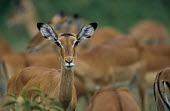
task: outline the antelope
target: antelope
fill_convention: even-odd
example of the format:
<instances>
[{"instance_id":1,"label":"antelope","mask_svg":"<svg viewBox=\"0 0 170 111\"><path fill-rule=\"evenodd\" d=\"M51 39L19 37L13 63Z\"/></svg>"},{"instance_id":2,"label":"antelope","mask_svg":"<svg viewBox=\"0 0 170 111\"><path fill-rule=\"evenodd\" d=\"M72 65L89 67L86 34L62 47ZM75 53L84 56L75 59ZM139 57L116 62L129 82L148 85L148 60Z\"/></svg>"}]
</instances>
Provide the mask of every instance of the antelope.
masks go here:
<instances>
[{"instance_id":1,"label":"antelope","mask_svg":"<svg viewBox=\"0 0 170 111\"><path fill-rule=\"evenodd\" d=\"M164 41L168 39L169 35L167 30L163 25L153 21L145 20L146 21L142 21L138 23L133 27L130 29L129 34L137 38L140 42L140 43L144 44L143 43L145 44L146 43L159 43Z\"/></svg>"},{"instance_id":2,"label":"antelope","mask_svg":"<svg viewBox=\"0 0 170 111\"><path fill-rule=\"evenodd\" d=\"M76 15L70 16L72 17L62 17L62 19L59 15L59 18L57 14L56 17L55 15L49 23L49 25L53 27L56 32L72 32L77 33L78 30L81 30L79 29L75 26L75 20L78 19ZM36 51L40 52L40 51L44 52L45 49L45 52L47 48L47 51L52 48L53 50L55 46L50 42L43 39L41 33L37 33L37 35L28 43L27 50L30 52L38 52Z\"/></svg>"},{"instance_id":3,"label":"antelope","mask_svg":"<svg viewBox=\"0 0 170 111\"><path fill-rule=\"evenodd\" d=\"M18 74L16 74L9 80L7 89L9 94L10 93L17 94L21 95L21 91L20 89L24 88L28 89L32 87L35 87L40 88L41 85L43 85L45 90L42 91L50 96L57 98L62 104L64 109L67 111L71 111L75 110L76 106L76 100L77 102L75 88L73 83L74 81L74 67L77 53L76 52L76 47L80 41L90 38L91 36L94 32L97 27L97 23L91 23L88 25L84 26L81 30L77 35L73 33L62 33L58 35L54 32L53 28L46 24L42 23L38 23L37 26L44 38L48 40L52 40L57 46L58 57L59 57L61 65L61 70L50 69L42 67L35 67L35 66L22 69ZM30 98L33 94L30 90L29 94ZM22 81L18 81L18 80L22 78ZM25 80L28 82L24 83L24 81ZM31 79L27 79L27 77L29 78ZM32 78L29 77L32 76Z\"/></svg>"},{"instance_id":4,"label":"antelope","mask_svg":"<svg viewBox=\"0 0 170 111\"><path fill-rule=\"evenodd\" d=\"M38 19L37 15L36 10L32 2L32 0L20 0L17 5L19 6L14 10L14 12L9 16L8 23L8 24L13 25L17 24L24 23L27 29L30 36L30 37L34 37L36 33L37 35L38 31L35 25L33 25L37 23Z\"/></svg>"},{"instance_id":5,"label":"antelope","mask_svg":"<svg viewBox=\"0 0 170 111\"><path fill-rule=\"evenodd\" d=\"M88 92L88 97L97 90L103 87L109 86L116 83L128 81L132 79L134 77L135 73L140 72L144 69L141 68L140 58L141 60L140 53L140 46L138 46L138 41L134 38L129 37L126 37L116 40L114 39L105 43L96 46L84 52L79 54L79 60L77 67L75 67L75 74L80 76L83 79L86 91ZM143 81L140 81L140 87L143 86L141 85Z\"/></svg>"},{"instance_id":6,"label":"antelope","mask_svg":"<svg viewBox=\"0 0 170 111\"><path fill-rule=\"evenodd\" d=\"M53 52L48 53L44 54L42 59L42 54L38 53L39 54L20 53L18 53L12 52L14 53L6 54L1 58L2 63L1 67L2 71L1 70L1 75L5 75L4 78L7 82L7 80L12 77L11 76L19 71L23 68L30 66L37 66L50 68L54 68L58 69L60 68L60 64L57 62L52 61L57 58L56 54ZM63 17L63 12L58 13L60 14L55 15L49 23L51 26L58 30L60 30L60 28L62 28L61 30L62 32L65 28L63 30L63 27L68 26L68 24L72 23L76 15L75 15L72 17ZM82 83L79 79L79 78L76 77L75 80L75 85L79 87L76 90L78 89L78 97L80 94L81 96L84 91L80 90L79 89ZM35 41L33 42L43 41L42 44L42 45L47 43L48 45L49 41L47 41L47 42L43 40L43 36L42 38L41 33L38 33L36 37L34 37L39 39L34 39ZM30 48L32 45L34 44L30 44ZM47 58L50 61L46 61ZM6 67L5 68L5 69L2 68ZM17 59L17 63L16 61ZM4 65L5 63L5 67ZM38 50L38 47L37 48Z\"/></svg>"},{"instance_id":7,"label":"antelope","mask_svg":"<svg viewBox=\"0 0 170 111\"><path fill-rule=\"evenodd\" d=\"M146 111L146 105L145 107L146 101L146 96L145 92L146 88L151 88L153 87L154 79L156 76L156 72L160 71L163 68L167 67L170 63L170 54L169 52L170 48L170 44L168 43L162 43L158 44L148 44L140 45L140 52L141 60L140 58L141 68L142 69L140 73L139 72L140 79L139 90L140 92L142 108L144 108Z\"/></svg>"},{"instance_id":8,"label":"antelope","mask_svg":"<svg viewBox=\"0 0 170 111\"><path fill-rule=\"evenodd\" d=\"M141 46L142 51L141 49L142 54L141 52L142 59L141 61L145 70L146 73L151 73L155 75L157 75L154 73L169 65L170 61L170 54L169 52L170 48L170 44L168 43L163 43L159 44L149 44ZM150 74L146 74L148 75ZM152 83L153 85L153 82Z\"/></svg>"},{"instance_id":9,"label":"antelope","mask_svg":"<svg viewBox=\"0 0 170 111\"><path fill-rule=\"evenodd\" d=\"M102 89L97 92L92 98L90 102L90 104L88 108L88 111L140 111L138 106L128 89L125 87L113 88L115 87L111 87L103 89Z\"/></svg>"},{"instance_id":10,"label":"antelope","mask_svg":"<svg viewBox=\"0 0 170 111\"><path fill-rule=\"evenodd\" d=\"M90 92L94 92L95 89L101 87L111 84L127 80L131 80L137 72L138 72L140 76L139 85L139 90L141 101L141 107L145 110L146 110L145 101L145 90L146 84L145 80L147 76L153 77L155 75L149 76L151 72L160 70L160 68L166 67L170 62L168 49L169 51L170 45L166 43L167 44L151 44L142 46L141 44L138 44L138 42L135 38L130 37L124 38L117 40L113 40L104 44L101 44L83 53L80 53L80 57L78 61L78 67L76 67L75 72L83 78L85 82L86 89ZM155 62L156 58L159 62L156 64ZM151 81L149 84L153 84ZM91 54L90 56L89 58L89 54Z\"/></svg>"},{"instance_id":11,"label":"antelope","mask_svg":"<svg viewBox=\"0 0 170 111\"><path fill-rule=\"evenodd\" d=\"M170 68L168 67L166 67L157 74L154 84L154 92L155 100L157 107L158 111L169 111L170 109L170 103L169 99L170 99L169 95L170 87Z\"/></svg>"},{"instance_id":12,"label":"antelope","mask_svg":"<svg viewBox=\"0 0 170 111\"><path fill-rule=\"evenodd\" d=\"M12 51L12 49L8 43L1 37L0 38L0 59L3 55L11 53Z\"/></svg>"},{"instance_id":13,"label":"antelope","mask_svg":"<svg viewBox=\"0 0 170 111\"><path fill-rule=\"evenodd\" d=\"M119 40L114 40L114 39L108 42L101 44L90 49L84 52L79 54L79 60L77 67L75 67L75 71L77 75L81 76L84 79L86 87L90 92L94 92L96 86L100 86L101 87L114 83L127 80L133 78L134 74L133 72L136 72L137 69L141 67L139 62L140 58L137 41L135 39L127 37L128 38L123 38Z\"/></svg>"},{"instance_id":14,"label":"antelope","mask_svg":"<svg viewBox=\"0 0 170 111\"><path fill-rule=\"evenodd\" d=\"M160 70L160 68L166 67L169 63L169 44L150 44L141 46L138 46L138 41L137 41L133 38L129 37L125 38L126 37L123 38L115 41L115 39L111 41L104 44L101 44L85 52L81 53L80 52L80 57L78 60L80 64L80 69L79 67L80 74L76 69L76 74L82 77L85 81L86 89L89 90L94 90L96 86L104 86L109 84L113 81L116 81L113 83L116 83L120 81L129 80L133 78L134 72L138 71L139 70L142 79L140 81L140 90L142 102L142 107L145 108L144 98L145 96L144 92L145 90L145 86L144 82L145 74L148 81L150 82L146 84L150 86L154 83L150 80L156 75L151 74L154 72ZM131 59L130 58L136 58L133 64L133 62L129 63L129 65L125 65L126 62ZM38 56L36 57L40 59L39 62L35 62L37 60L31 60L36 63L34 64L42 63L40 62L44 60L41 60ZM154 64L156 59L161 62L158 64ZM123 59L125 57L122 55L130 55L126 58L130 59ZM111 60L115 61L115 64L110 64ZM140 71L141 67L146 70L144 70ZM96 58L100 58L100 61L96 60ZM103 55L102 48L105 53ZM109 59L109 55L111 55L111 59ZM102 64L101 64L97 62L102 62ZM126 72L122 71L126 69ZM106 67L111 67L110 69ZM88 72L86 73L82 74L84 73L82 72ZM109 47L111 47L110 51ZM91 54L90 56L89 58L89 54ZM81 68L82 66L82 70L80 70ZM114 69L110 70L112 68ZM124 62L124 67L123 65Z\"/></svg>"},{"instance_id":15,"label":"antelope","mask_svg":"<svg viewBox=\"0 0 170 111\"><path fill-rule=\"evenodd\" d=\"M0 84L2 88L0 91L1 95L4 95L6 92L6 83L13 75L17 73L21 70L26 67L34 66L50 68L60 69L61 68L59 62L59 61L57 58L56 60L57 56L56 52L51 52L47 53L16 53L12 53L9 55L6 54L6 55L2 57L2 59L0 63L0 75L3 83ZM78 98L83 96L85 95L85 91L83 83L81 79L75 75L74 79L74 83L76 90L77 96ZM17 63L16 61L17 59Z\"/></svg>"}]
</instances>

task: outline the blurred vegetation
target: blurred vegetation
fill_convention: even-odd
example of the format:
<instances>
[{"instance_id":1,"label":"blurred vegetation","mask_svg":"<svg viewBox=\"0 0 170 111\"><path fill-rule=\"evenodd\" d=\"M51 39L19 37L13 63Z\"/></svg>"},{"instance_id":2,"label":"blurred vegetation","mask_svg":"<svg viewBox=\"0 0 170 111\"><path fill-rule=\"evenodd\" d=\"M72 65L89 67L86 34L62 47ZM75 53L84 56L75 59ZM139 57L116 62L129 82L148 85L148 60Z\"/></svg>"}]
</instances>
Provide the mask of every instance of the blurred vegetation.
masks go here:
<instances>
[{"instance_id":1,"label":"blurred vegetation","mask_svg":"<svg viewBox=\"0 0 170 111\"><path fill-rule=\"evenodd\" d=\"M46 22L50 20L54 14L58 13L60 9L61 10L65 10L66 15L71 15L75 13L77 13L83 18L90 21L96 21L99 25L100 27L105 26L111 26L122 32L127 32L129 28L133 26L136 23L141 20L146 19L157 21L163 24L169 29L170 29L170 12L169 14L170 8L170 1L168 0L125 0L127 1L121 0L66 0L68 1L62 0L32 0L37 10L37 13L40 21ZM6 19L14 9L16 4L18 0L1 0L0 3L1 14L0 18L1 22L0 29L0 35L2 35L11 43L14 48L20 50L24 50L26 44L29 40L29 36L26 31L25 27L21 24L14 27L7 27Z\"/></svg>"},{"instance_id":2,"label":"blurred vegetation","mask_svg":"<svg viewBox=\"0 0 170 111\"><path fill-rule=\"evenodd\" d=\"M17 96L12 94L8 94L8 96L11 98L6 104L5 103L3 107L8 107L13 105L12 110L9 111L64 111L64 109L63 109L61 104L54 98L49 98L47 94L43 94L41 90L36 88L33 88L29 90L23 90L22 92L22 96ZM28 92L30 91L34 91L35 93L35 95L31 98L29 100L28 96ZM39 101L40 96L42 98L44 99L41 101ZM7 111L10 109L6 109Z\"/></svg>"}]
</instances>

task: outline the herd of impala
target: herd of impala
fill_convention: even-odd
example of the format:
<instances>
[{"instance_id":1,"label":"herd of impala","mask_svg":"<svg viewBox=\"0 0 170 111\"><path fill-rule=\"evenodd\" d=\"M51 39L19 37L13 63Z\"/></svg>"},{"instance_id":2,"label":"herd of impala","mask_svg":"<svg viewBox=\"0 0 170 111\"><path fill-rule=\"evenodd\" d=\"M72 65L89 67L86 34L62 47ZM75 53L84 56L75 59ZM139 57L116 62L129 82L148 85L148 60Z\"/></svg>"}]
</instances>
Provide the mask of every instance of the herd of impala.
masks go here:
<instances>
[{"instance_id":1,"label":"herd of impala","mask_svg":"<svg viewBox=\"0 0 170 111\"><path fill-rule=\"evenodd\" d=\"M48 23L42 23L38 21L33 5L30 0L22 0L18 7L8 20L9 24L13 24L23 22L28 29L31 39L27 46L27 50L24 52L15 52L5 40L1 36L0 41L0 100L4 102L4 98L7 93L21 95L22 89L26 88L27 89L35 87L40 89L43 85L43 92L47 94L51 97L57 98L62 105L65 111L74 111L77 106L77 101L81 98L85 98L86 102L82 110L93 111L147 111L146 102L146 89L153 89L158 111L170 111L170 67L170 44L168 39L169 35L165 27L157 22L151 21L142 21L131 28L127 34L123 34L116 30L110 27L98 28L97 30L97 23L86 21L80 18L75 14L72 16L65 16L62 11L58 14L54 15ZM140 108L127 87L131 88L133 84L139 91ZM27 96L31 97L35 94L30 90ZM121 84L125 83L123 87L114 87L118 84Z\"/></svg>"}]
</instances>

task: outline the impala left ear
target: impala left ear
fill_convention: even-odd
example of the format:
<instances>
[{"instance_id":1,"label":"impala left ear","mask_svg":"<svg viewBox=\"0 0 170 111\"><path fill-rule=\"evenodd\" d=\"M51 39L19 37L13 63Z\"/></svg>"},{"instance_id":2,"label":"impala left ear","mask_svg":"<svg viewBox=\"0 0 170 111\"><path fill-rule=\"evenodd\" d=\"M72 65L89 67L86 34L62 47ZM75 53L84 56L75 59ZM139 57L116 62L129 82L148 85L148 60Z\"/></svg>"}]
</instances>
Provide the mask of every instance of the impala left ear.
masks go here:
<instances>
[{"instance_id":1,"label":"impala left ear","mask_svg":"<svg viewBox=\"0 0 170 111\"><path fill-rule=\"evenodd\" d=\"M41 33L43 37L47 39L48 40L53 40L51 41L56 42L58 38L57 34L55 32L52 27L47 24L43 23L37 23L37 27Z\"/></svg>"},{"instance_id":2,"label":"impala left ear","mask_svg":"<svg viewBox=\"0 0 170 111\"><path fill-rule=\"evenodd\" d=\"M90 23L89 25L84 26L78 34L77 36L77 40L81 41L82 40L90 38L96 29L97 27L97 23L93 22L94 23Z\"/></svg>"}]
</instances>

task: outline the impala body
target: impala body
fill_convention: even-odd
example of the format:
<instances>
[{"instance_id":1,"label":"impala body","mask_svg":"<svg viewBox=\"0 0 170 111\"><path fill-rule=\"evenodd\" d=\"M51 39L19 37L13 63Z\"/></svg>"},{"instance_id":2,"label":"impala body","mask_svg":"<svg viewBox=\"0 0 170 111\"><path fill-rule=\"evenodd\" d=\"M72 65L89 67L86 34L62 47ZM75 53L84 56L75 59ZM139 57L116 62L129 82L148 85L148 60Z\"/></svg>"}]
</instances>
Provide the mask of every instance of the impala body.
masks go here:
<instances>
[{"instance_id":1,"label":"impala body","mask_svg":"<svg viewBox=\"0 0 170 111\"><path fill-rule=\"evenodd\" d=\"M123 87L118 88L110 87L108 88L102 89L97 92L92 98L90 102L90 104L88 108L88 111L140 111L138 106L133 97L127 88Z\"/></svg>"},{"instance_id":2,"label":"impala body","mask_svg":"<svg viewBox=\"0 0 170 111\"><path fill-rule=\"evenodd\" d=\"M154 43L154 44L157 43L165 42L165 40L167 40L169 36L167 29L161 24L153 21L145 20L146 21L142 21L138 23L133 27L130 30L129 34L132 36L136 37L139 41L141 44Z\"/></svg>"},{"instance_id":3,"label":"impala body","mask_svg":"<svg viewBox=\"0 0 170 111\"><path fill-rule=\"evenodd\" d=\"M8 43L1 37L0 38L0 59L3 55L11 53L12 51L12 49Z\"/></svg>"},{"instance_id":4,"label":"impala body","mask_svg":"<svg viewBox=\"0 0 170 111\"><path fill-rule=\"evenodd\" d=\"M35 67L35 66L22 69L18 74L16 74L9 80L8 85L8 93L21 94L21 90L24 88L28 89L34 87L41 88L39 87L43 86L43 92L47 94L51 97L55 97L56 98L62 103L63 107L66 111L74 111L76 107L77 100L76 93L74 85L74 69L76 58L77 53L76 52L76 48L79 42L85 39L88 39L94 32L97 27L97 23L92 23L88 25L84 26L78 34L70 33L62 33L58 35L54 32L53 28L46 24L42 23L38 23L37 26L44 38L48 40L52 40L57 46L56 48L61 65L61 70L50 69L42 67ZM29 95L30 97L34 95L35 94L31 91L30 90Z\"/></svg>"}]
</instances>

